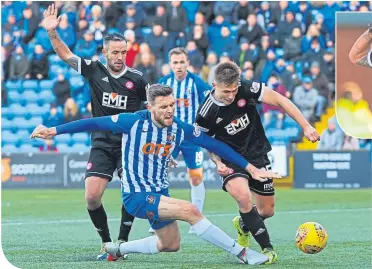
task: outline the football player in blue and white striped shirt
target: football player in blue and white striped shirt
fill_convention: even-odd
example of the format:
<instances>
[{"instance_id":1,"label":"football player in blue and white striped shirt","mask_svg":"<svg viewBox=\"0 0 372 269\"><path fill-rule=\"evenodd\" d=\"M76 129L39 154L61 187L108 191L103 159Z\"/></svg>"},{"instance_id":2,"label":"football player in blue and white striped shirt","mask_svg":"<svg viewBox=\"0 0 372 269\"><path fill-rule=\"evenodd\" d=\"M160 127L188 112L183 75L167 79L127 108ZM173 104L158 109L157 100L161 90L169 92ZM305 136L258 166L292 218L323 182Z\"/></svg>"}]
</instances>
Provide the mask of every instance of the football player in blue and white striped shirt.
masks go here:
<instances>
[{"instance_id":1,"label":"football player in blue and white striped shirt","mask_svg":"<svg viewBox=\"0 0 372 269\"><path fill-rule=\"evenodd\" d=\"M184 141L189 141L205 148L231 161L250 172L255 180L264 180L272 177L276 178L280 177L274 172L259 170L225 144L216 140L201 132L197 127L184 123L174 116L175 102L172 88L156 84L151 86L147 92L149 104L149 110L104 117L99 117L81 120L50 128L40 125L32 133L31 138L49 138L59 134L98 130L105 130L123 134L122 143L123 168L122 185L122 200L128 212L136 217L149 220L151 227L155 230L156 236L152 236L139 240L119 244L110 242L105 243L105 250L115 258L130 253L137 253L154 254L162 252L178 251L180 247L180 235L176 219L188 222L198 236L238 257L241 262L251 264L261 264L267 262L268 258L264 255L239 245L233 239L203 216L196 206L187 201L170 198L168 192L169 183L167 179L167 172L172 153Z\"/></svg>"},{"instance_id":2,"label":"football player in blue and white striped shirt","mask_svg":"<svg viewBox=\"0 0 372 269\"><path fill-rule=\"evenodd\" d=\"M175 115L182 121L189 124L194 124L198 108L210 91L210 87L199 77L187 70L189 63L187 55L188 53L185 48L174 48L169 53L170 65L173 73L159 79L159 83L166 85L172 88L176 102ZM202 213L205 197L205 187L203 181L203 168L202 164L204 158L202 148L194 144L185 141L178 149L173 152L172 157L176 159L180 151L182 152L188 171L191 188L191 201Z\"/></svg>"}]
</instances>

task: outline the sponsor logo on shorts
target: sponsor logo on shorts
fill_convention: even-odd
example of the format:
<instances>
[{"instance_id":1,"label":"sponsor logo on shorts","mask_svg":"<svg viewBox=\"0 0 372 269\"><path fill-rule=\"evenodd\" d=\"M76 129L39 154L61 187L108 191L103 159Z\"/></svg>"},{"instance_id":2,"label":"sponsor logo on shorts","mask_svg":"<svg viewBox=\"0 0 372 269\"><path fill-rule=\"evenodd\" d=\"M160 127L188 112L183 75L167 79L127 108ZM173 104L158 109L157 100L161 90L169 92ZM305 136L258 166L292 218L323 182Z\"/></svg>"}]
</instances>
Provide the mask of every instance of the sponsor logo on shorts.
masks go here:
<instances>
[{"instance_id":1,"label":"sponsor logo on shorts","mask_svg":"<svg viewBox=\"0 0 372 269\"><path fill-rule=\"evenodd\" d=\"M268 191L273 190L274 186L274 184L272 181L271 183L265 184L264 185L264 191Z\"/></svg>"},{"instance_id":2,"label":"sponsor logo on shorts","mask_svg":"<svg viewBox=\"0 0 372 269\"><path fill-rule=\"evenodd\" d=\"M125 83L125 87L131 90L132 89L134 88L134 83L130 81L128 81Z\"/></svg>"},{"instance_id":3,"label":"sponsor logo on shorts","mask_svg":"<svg viewBox=\"0 0 372 269\"><path fill-rule=\"evenodd\" d=\"M154 213L150 211L146 211L147 218L149 219L153 219L155 216L155 214Z\"/></svg>"},{"instance_id":4,"label":"sponsor logo on shorts","mask_svg":"<svg viewBox=\"0 0 372 269\"><path fill-rule=\"evenodd\" d=\"M246 100L244 99L240 99L237 103L238 107L244 107L246 104Z\"/></svg>"},{"instance_id":5,"label":"sponsor logo on shorts","mask_svg":"<svg viewBox=\"0 0 372 269\"><path fill-rule=\"evenodd\" d=\"M154 204L156 201L156 197L152 196L153 195L148 195L146 198L147 203L150 204Z\"/></svg>"},{"instance_id":6,"label":"sponsor logo on shorts","mask_svg":"<svg viewBox=\"0 0 372 269\"><path fill-rule=\"evenodd\" d=\"M92 163L90 162L88 162L86 169L86 170L90 170L92 167Z\"/></svg>"}]
</instances>

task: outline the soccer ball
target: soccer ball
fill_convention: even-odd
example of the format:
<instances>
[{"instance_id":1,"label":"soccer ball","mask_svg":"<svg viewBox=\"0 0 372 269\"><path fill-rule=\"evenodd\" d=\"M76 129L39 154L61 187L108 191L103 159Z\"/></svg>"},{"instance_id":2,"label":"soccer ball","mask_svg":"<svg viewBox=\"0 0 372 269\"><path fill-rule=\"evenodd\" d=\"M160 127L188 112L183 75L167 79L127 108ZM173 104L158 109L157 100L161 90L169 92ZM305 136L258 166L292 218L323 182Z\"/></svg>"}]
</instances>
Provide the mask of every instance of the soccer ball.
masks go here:
<instances>
[{"instance_id":1,"label":"soccer ball","mask_svg":"<svg viewBox=\"0 0 372 269\"><path fill-rule=\"evenodd\" d=\"M325 229L319 223L313 222L306 222L299 226L297 230L296 237L296 245L299 249L305 253L310 254L314 254L318 253L324 249L327 243L328 239L328 235Z\"/></svg>"}]
</instances>

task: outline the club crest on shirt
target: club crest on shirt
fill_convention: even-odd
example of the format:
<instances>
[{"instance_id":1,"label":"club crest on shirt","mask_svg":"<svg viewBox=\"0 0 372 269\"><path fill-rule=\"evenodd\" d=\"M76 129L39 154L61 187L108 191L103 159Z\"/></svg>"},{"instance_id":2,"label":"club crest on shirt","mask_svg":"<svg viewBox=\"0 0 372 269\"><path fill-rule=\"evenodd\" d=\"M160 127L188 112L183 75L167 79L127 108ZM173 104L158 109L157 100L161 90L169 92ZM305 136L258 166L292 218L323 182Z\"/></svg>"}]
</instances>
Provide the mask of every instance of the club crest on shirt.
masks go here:
<instances>
[{"instance_id":1,"label":"club crest on shirt","mask_svg":"<svg viewBox=\"0 0 372 269\"><path fill-rule=\"evenodd\" d=\"M175 135L172 133L168 133L167 138L167 142L174 142L175 140Z\"/></svg>"},{"instance_id":2,"label":"club crest on shirt","mask_svg":"<svg viewBox=\"0 0 372 269\"><path fill-rule=\"evenodd\" d=\"M199 126L195 125L194 126L193 134L195 137L199 137L201 135L201 131Z\"/></svg>"},{"instance_id":3,"label":"club crest on shirt","mask_svg":"<svg viewBox=\"0 0 372 269\"><path fill-rule=\"evenodd\" d=\"M156 201L156 197L152 196L153 195L148 195L146 198L147 203L150 204L154 204Z\"/></svg>"},{"instance_id":4,"label":"club crest on shirt","mask_svg":"<svg viewBox=\"0 0 372 269\"><path fill-rule=\"evenodd\" d=\"M112 121L116 123L118 121L119 115L120 114L115 114L117 115L112 115L111 118Z\"/></svg>"},{"instance_id":5,"label":"club crest on shirt","mask_svg":"<svg viewBox=\"0 0 372 269\"><path fill-rule=\"evenodd\" d=\"M250 88L250 91L254 93L257 93L258 92L260 88L260 84L257 82L253 82Z\"/></svg>"},{"instance_id":6,"label":"club crest on shirt","mask_svg":"<svg viewBox=\"0 0 372 269\"><path fill-rule=\"evenodd\" d=\"M134 83L132 81L128 81L125 83L125 87L131 90L132 89L134 88Z\"/></svg>"},{"instance_id":7,"label":"club crest on shirt","mask_svg":"<svg viewBox=\"0 0 372 269\"><path fill-rule=\"evenodd\" d=\"M246 104L246 100L244 99L240 99L237 103L238 107L244 107Z\"/></svg>"}]
</instances>

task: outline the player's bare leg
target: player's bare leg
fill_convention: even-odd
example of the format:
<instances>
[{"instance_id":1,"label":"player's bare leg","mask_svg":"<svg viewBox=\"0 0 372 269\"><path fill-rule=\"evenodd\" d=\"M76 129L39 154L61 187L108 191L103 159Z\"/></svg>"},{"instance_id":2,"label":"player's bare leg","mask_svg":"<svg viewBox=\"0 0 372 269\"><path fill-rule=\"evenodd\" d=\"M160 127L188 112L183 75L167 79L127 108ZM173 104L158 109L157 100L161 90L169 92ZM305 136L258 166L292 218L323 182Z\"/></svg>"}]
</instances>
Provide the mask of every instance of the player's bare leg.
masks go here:
<instances>
[{"instance_id":1,"label":"player's bare leg","mask_svg":"<svg viewBox=\"0 0 372 269\"><path fill-rule=\"evenodd\" d=\"M161 198L158 209L159 218L162 220L176 219L188 222L193 228L195 232L200 238L221 248L238 257L241 262L252 264L263 264L269 260L266 256L249 249L243 247L238 244L229 236L220 229L214 225L200 213L196 206L189 202L164 196L161 196ZM179 236L177 236L178 226L173 225L173 223L156 231L157 236L152 236L144 239L132 241L127 243L123 243L118 246L112 243L106 244L106 250L111 254L115 254L122 255L134 252L153 254L166 250L171 251L177 251L179 248ZM174 232L175 237L170 236L169 232ZM140 252L138 246L138 245L142 245Z\"/></svg>"},{"instance_id":2,"label":"player's bare leg","mask_svg":"<svg viewBox=\"0 0 372 269\"><path fill-rule=\"evenodd\" d=\"M256 193L252 193L253 195L256 206L257 211L258 213L261 217L264 220L273 216L274 215L275 199L275 195L269 196L260 195Z\"/></svg>"},{"instance_id":3,"label":"player's bare leg","mask_svg":"<svg viewBox=\"0 0 372 269\"><path fill-rule=\"evenodd\" d=\"M107 179L94 176L86 177L85 184L85 198L89 215L102 240L102 244L106 242L111 242L111 239L108 226L106 213L101 201L102 196L107 186L109 181ZM101 247L101 251L102 253L97 256L97 259L104 260L108 257Z\"/></svg>"},{"instance_id":4,"label":"player's bare leg","mask_svg":"<svg viewBox=\"0 0 372 269\"><path fill-rule=\"evenodd\" d=\"M258 215L257 211L253 207L253 200L252 194L249 188L249 184L247 179L243 177L236 177L229 180L225 185L226 189L233 198L237 201L240 213L240 217L236 217L233 221L234 225L238 232L238 241L244 243L248 241L249 237L249 231L261 247L264 254L268 256L270 260L268 263L272 263L277 260L277 256L273 249L267 229L264 223L262 218Z\"/></svg>"},{"instance_id":5,"label":"player's bare leg","mask_svg":"<svg viewBox=\"0 0 372 269\"><path fill-rule=\"evenodd\" d=\"M191 189L191 201L199 210L202 213L203 209L205 198L205 188L203 180L203 168L198 168L196 169L187 169L188 171ZM194 232L191 227L188 233L194 233Z\"/></svg>"}]
</instances>

